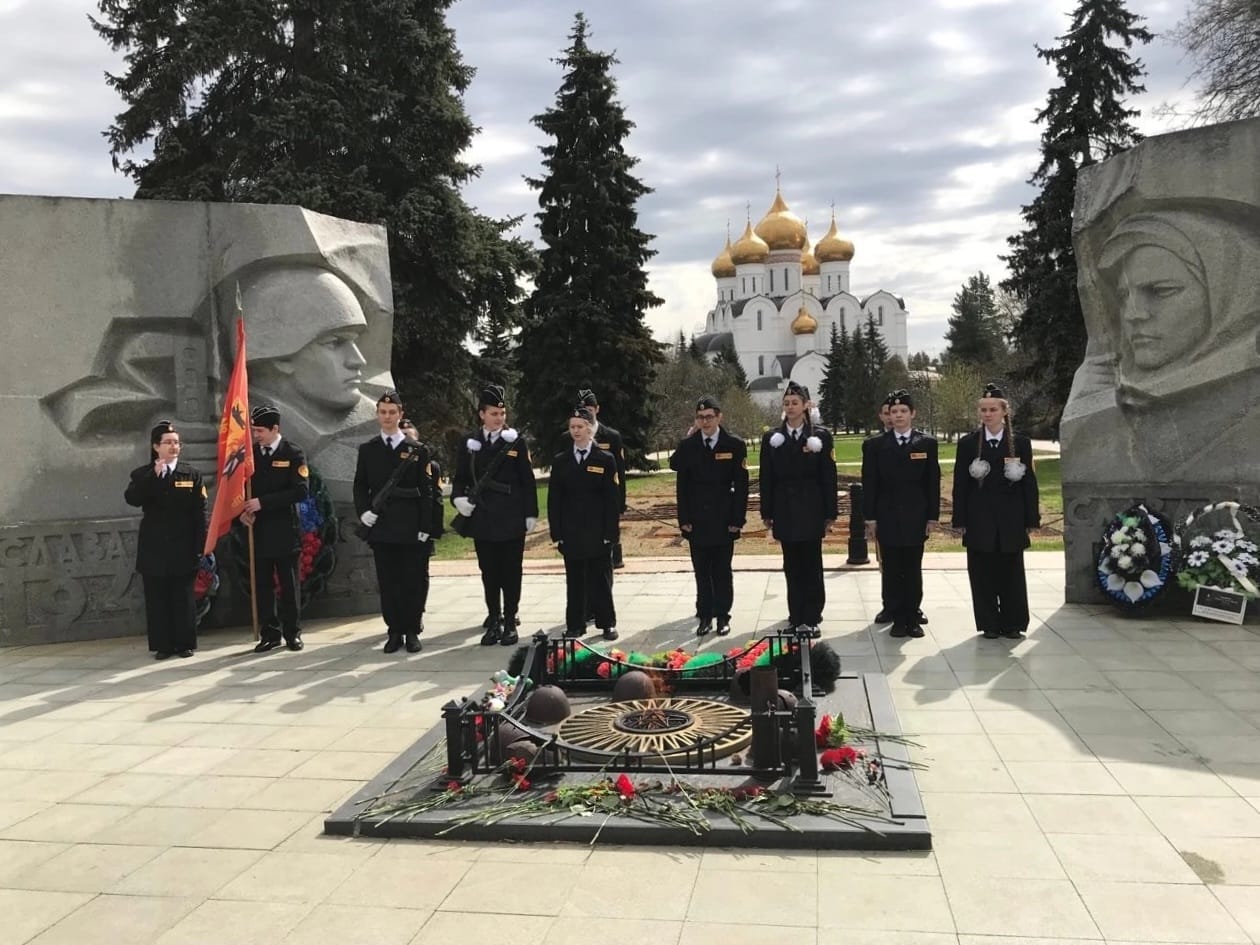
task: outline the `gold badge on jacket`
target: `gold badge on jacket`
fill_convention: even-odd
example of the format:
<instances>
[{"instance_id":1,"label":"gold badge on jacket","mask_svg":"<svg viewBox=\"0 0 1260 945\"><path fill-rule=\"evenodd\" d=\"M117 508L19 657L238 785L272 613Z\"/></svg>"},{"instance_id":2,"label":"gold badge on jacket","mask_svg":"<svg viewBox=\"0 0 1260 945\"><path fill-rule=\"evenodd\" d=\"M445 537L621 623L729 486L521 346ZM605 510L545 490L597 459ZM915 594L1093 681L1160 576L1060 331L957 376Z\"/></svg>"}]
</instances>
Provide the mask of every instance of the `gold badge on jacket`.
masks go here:
<instances>
[{"instance_id":1,"label":"gold badge on jacket","mask_svg":"<svg viewBox=\"0 0 1260 945\"><path fill-rule=\"evenodd\" d=\"M721 452L719 453L715 453L714 456L715 460L729 460L733 459L733 452Z\"/></svg>"},{"instance_id":2,"label":"gold badge on jacket","mask_svg":"<svg viewBox=\"0 0 1260 945\"><path fill-rule=\"evenodd\" d=\"M910 454L910 459L915 460L922 460L927 458L929 455L925 452L919 452Z\"/></svg>"},{"instance_id":3,"label":"gold badge on jacket","mask_svg":"<svg viewBox=\"0 0 1260 945\"><path fill-rule=\"evenodd\" d=\"M185 488L192 489L194 486L194 481L190 479L183 480L176 480L173 485L178 488Z\"/></svg>"},{"instance_id":4,"label":"gold badge on jacket","mask_svg":"<svg viewBox=\"0 0 1260 945\"><path fill-rule=\"evenodd\" d=\"M604 471L604 467L600 466L588 465L586 468L588 472L599 474L603 475Z\"/></svg>"},{"instance_id":5,"label":"gold badge on jacket","mask_svg":"<svg viewBox=\"0 0 1260 945\"><path fill-rule=\"evenodd\" d=\"M309 469L307 465L304 464L299 467L298 472L300 477L305 478L309 478Z\"/></svg>"},{"instance_id":6,"label":"gold badge on jacket","mask_svg":"<svg viewBox=\"0 0 1260 945\"><path fill-rule=\"evenodd\" d=\"M288 468L291 464L291 460L274 460L271 464L273 468Z\"/></svg>"}]
</instances>

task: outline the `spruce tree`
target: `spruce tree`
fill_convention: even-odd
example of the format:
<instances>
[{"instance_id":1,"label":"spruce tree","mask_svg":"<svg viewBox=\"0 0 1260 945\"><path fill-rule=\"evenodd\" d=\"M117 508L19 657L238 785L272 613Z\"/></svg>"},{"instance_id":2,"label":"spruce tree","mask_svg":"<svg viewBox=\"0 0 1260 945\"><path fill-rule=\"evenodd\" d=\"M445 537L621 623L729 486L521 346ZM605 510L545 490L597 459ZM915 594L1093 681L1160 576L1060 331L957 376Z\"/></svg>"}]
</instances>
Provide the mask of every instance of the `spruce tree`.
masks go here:
<instances>
[{"instance_id":1,"label":"spruce tree","mask_svg":"<svg viewBox=\"0 0 1260 945\"><path fill-rule=\"evenodd\" d=\"M957 361L983 367L994 363L1004 351L997 319L997 311L993 288L987 275L981 271L967 279L955 296L952 305L955 314L948 319L946 359L950 361Z\"/></svg>"},{"instance_id":2,"label":"spruce tree","mask_svg":"<svg viewBox=\"0 0 1260 945\"><path fill-rule=\"evenodd\" d=\"M733 343L729 341L719 349L714 361L714 366L720 368L728 374L733 385L741 389L747 389L748 380Z\"/></svg>"},{"instance_id":3,"label":"spruce tree","mask_svg":"<svg viewBox=\"0 0 1260 945\"><path fill-rule=\"evenodd\" d=\"M848 365L850 343L847 331L844 327L838 327L834 321L831 326L826 366L819 393L819 410L824 424L834 431L840 431L844 425L845 417L846 372Z\"/></svg>"},{"instance_id":4,"label":"spruce tree","mask_svg":"<svg viewBox=\"0 0 1260 945\"><path fill-rule=\"evenodd\" d=\"M126 105L106 134L114 164L136 182L136 198L297 204L313 211L387 226L395 308L393 372L411 411L430 429L467 422L473 358L463 345L484 318L512 319L521 293L517 278L532 267L532 251L526 243L504 236L518 221L488 219L466 206L458 189L479 172L461 158L476 133L461 100L474 72L462 60L444 16L451 0L324 0L320 3L275 3L270 0L99 0L95 29L116 50L125 50L126 71L106 78ZM152 156L135 156L152 140Z\"/></svg>"},{"instance_id":5,"label":"spruce tree","mask_svg":"<svg viewBox=\"0 0 1260 945\"><path fill-rule=\"evenodd\" d=\"M1044 126L1041 137L1042 160L1029 182L1041 188L1036 198L1022 210L1026 229L1007 240L1013 251L1005 258L1011 274L1001 285L1012 293L1022 308L1014 332L1014 344L1029 364L1029 378L1046 391L1049 406L1042 421L1057 433L1058 420L1070 391L1073 375L1083 358L1087 334L1076 286L1077 268L1071 237L1071 219L1076 179L1080 168L1114 156L1141 140L1132 120L1139 112L1125 107L1126 97L1144 92L1142 63L1128 52L1135 43L1148 43L1153 35L1139 25L1143 19L1127 11L1123 0L1081 0L1073 13L1069 29L1052 49L1037 48L1038 56L1055 67L1061 84L1053 88L1035 120Z\"/></svg>"},{"instance_id":6,"label":"spruce tree","mask_svg":"<svg viewBox=\"0 0 1260 945\"><path fill-rule=\"evenodd\" d=\"M631 173L639 161L624 150L632 126L616 96L616 84L610 72L616 58L589 47L587 19L579 13L560 63L565 73L553 106L532 119L551 141L542 148L545 177L526 180L539 193L542 248L534 291L527 301L518 350L518 367L521 377L520 408L546 456L563 444L562 426L581 386L596 389L603 417L622 432L631 464L642 464L653 412L649 391L663 351L645 324L645 313L662 302L648 288L644 264L656 253L650 247L651 236L638 229L637 200L651 191Z\"/></svg>"},{"instance_id":7,"label":"spruce tree","mask_svg":"<svg viewBox=\"0 0 1260 945\"><path fill-rule=\"evenodd\" d=\"M868 408L875 382L875 376L871 372L867 349L865 333L860 326L855 329L849 347L845 376L847 382L843 393L844 415L850 429L866 429L874 418L869 415Z\"/></svg>"}]
</instances>

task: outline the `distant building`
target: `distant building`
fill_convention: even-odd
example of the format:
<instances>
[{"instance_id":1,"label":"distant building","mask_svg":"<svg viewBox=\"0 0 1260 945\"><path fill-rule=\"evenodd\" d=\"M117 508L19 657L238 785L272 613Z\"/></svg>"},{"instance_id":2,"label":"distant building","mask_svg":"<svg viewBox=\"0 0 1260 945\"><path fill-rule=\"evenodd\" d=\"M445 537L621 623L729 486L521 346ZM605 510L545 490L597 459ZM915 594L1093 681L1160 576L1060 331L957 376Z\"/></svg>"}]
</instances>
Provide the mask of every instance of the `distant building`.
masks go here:
<instances>
[{"instance_id":1,"label":"distant building","mask_svg":"<svg viewBox=\"0 0 1260 945\"><path fill-rule=\"evenodd\" d=\"M732 245L729 240L710 268L716 281L717 302L707 315L704 333L695 338L700 350L712 359L722 348L732 345L749 380L749 390L759 403L776 403L789 378L816 391L824 374L832 324L854 333L872 315L891 355L908 360L907 310L903 299L883 289L860 298L850 290L850 265L856 251L852 242L839 237L834 213L827 233L811 250L805 224L790 211L778 189L772 206L755 228L749 221L741 237Z\"/></svg>"}]
</instances>

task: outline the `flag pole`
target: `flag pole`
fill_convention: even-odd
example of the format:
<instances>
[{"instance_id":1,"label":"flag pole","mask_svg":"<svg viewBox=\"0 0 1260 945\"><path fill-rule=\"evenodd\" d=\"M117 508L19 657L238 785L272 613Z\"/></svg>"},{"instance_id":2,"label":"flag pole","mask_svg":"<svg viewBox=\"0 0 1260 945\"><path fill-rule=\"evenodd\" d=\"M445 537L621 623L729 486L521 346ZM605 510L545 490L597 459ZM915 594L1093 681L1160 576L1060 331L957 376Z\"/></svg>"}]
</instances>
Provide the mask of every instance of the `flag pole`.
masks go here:
<instances>
[{"instance_id":1,"label":"flag pole","mask_svg":"<svg viewBox=\"0 0 1260 945\"><path fill-rule=\"evenodd\" d=\"M248 537L251 613L253 636L255 642L260 641L260 632L257 597L257 583L255 563L255 539L252 520L247 527ZM245 495L247 502L252 496L251 481L246 480L245 487Z\"/></svg>"}]
</instances>

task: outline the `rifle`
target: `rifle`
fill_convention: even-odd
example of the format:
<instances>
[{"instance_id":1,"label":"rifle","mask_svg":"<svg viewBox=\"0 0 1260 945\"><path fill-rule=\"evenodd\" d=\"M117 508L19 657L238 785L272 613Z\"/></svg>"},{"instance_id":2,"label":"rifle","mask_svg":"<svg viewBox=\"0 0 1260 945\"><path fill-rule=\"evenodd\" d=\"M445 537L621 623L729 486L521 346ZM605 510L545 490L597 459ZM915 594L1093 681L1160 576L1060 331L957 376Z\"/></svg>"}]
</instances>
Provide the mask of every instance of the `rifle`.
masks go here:
<instances>
[{"instance_id":1,"label":"rifle","mask_svg":"<svg viewBox=\"0 0 1260 945\"><path fill-rule=\"evenodd\" d=\"M394 470L382 489L373 498L370 509L373 513L379 515L401 478L408 468L408 464L417 462L420 457L420 450L414 447L404 454L402 460ZM373 528L359 521L354 528L355 536L367 542Z\"/></svg>"},{"instance_id":2,"label":"rifle","mask_svg":"<svg viewBox=\"0 0 1260 945\"><path fill-rule=\"evenodd\" d=\"M505 494L511 494L511 485L496 482L493 478L505 460L508 451L506 445L491 459L484 473L478 479L465 497L475 505L479 501L481 493L487 489ZM471 538L471 516L457 515L451 524L452 531L464 538Z\"/></svg>"}]
</instances>

